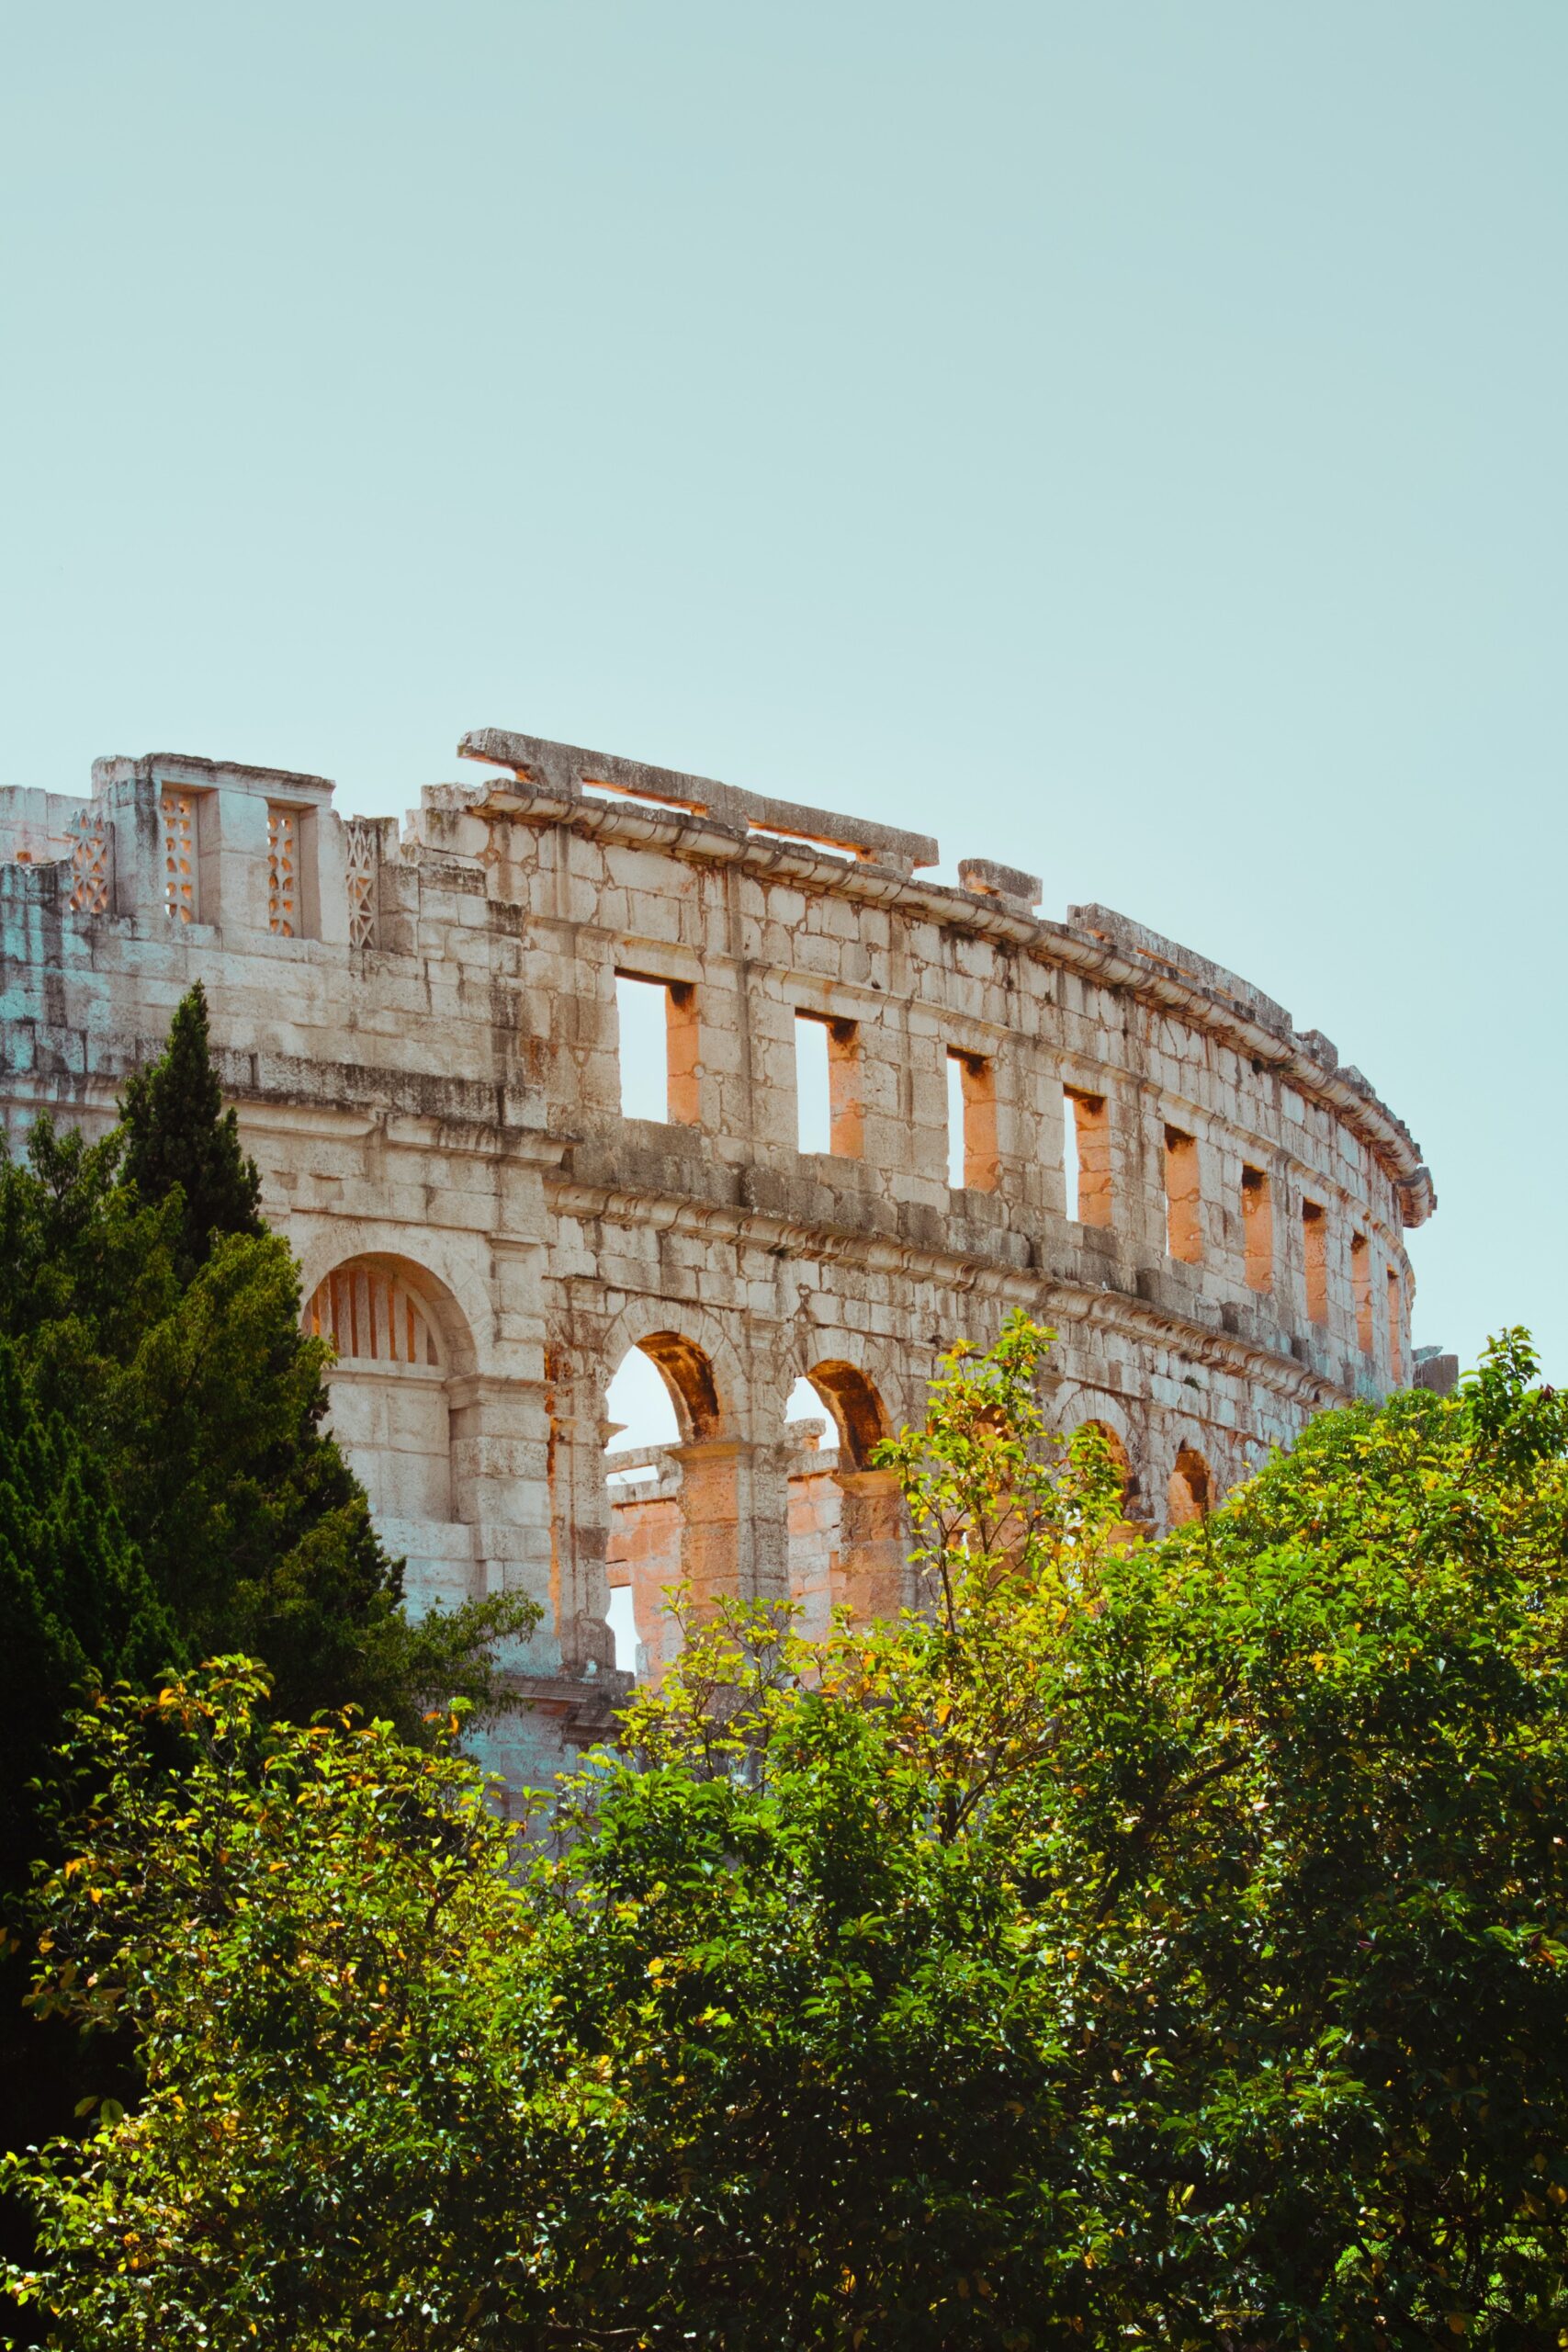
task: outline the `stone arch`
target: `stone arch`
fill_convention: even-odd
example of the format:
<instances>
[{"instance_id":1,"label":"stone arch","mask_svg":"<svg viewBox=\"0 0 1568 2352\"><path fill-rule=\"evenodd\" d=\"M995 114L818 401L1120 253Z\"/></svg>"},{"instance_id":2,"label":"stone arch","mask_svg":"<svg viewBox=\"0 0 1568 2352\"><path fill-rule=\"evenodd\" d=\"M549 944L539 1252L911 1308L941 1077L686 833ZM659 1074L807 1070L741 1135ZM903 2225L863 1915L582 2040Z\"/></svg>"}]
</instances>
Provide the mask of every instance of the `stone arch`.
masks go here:
<instances>
[{"instance_id":1,"label":"stone arch","mask_svg":"<svg viewBox=\"0 0 1568 2352\"><path fill-rule=\"evenodd\" d=\"M1130 1519L1147 1515L1144 1474L1148 1464L1144 1439L1122 1400L1112 1395L1077 1382L1066 1382L1056 1394L1052 1410L1053 1423L1065 1433L1089 1424L1098 1427L1111 1440L1112 1453L1123 1473L1123 1493Z\"/></svg>"},{"instance_id":2,"label":"stone arch","mask_svg":"<svg viewBox=\"0 0 1568 2352\"><path fill-rule=\"evenodd\" d=\"M874 1465L873 1455L890 1423L877 1384L847 1356L827 1355L809 1364L802 1375L829 1414L838 1436L837 1452L795 1459L789 1477L787 1582L801 1632L811 1639L826 1635L833 1608L845 1607L855 1622L895 1617L908 1598L907 1528L897 1473Z\"/></svg>"},{"instance_id":3,"label":"stone arch","mask_svg":"<svg viewBox=\"0 0 1568 2352\"><path fill-rule=\"evenodd\" d=\"M1119 1430L1104 1416L1097 1414L1077 1424L1078 1430L1093 1430L1105 1441L1121 1486L1121 1514L1111 1534L1111 1541L1122 1547L1133 1544L1146 1530L1146 1511L1140 1498L1140 1483L1133 1467L1128 1449Z\"/></svg>"},{"instance_id":4,"label":"stone arch","mask_svg":"<svg viewBox=\"0 0 1568 2352\"><path fill-rule=\"evenodd\" d=\"M1168 1512L1172 1527L1205 1518L1213 1508L1215 1486L1207 1458L1195 1447L1185 1442L1179 1446L1168 1485Z\"/></svg>"},{"instance_id":5,"label":"stone arch","mask_svg":"<svg viewBox=\"0 0 1568 2352\"><path fill-rule=\"evenodd\" d=\"M436 1600L466 1599L475 1580L473 1519L454 1450L451 1384L469 1372L476 1353L467 1317L449 1287L425 1267L396 1252L369 1250L340 1256L323 1269L308 1261L302 1326L333 1344L335 1357L327 1373L333 1428L369 1500L373 1517L389 1549L406 1555L408 1600L416 1611Z\"/></svg>"},{"instance_id":6,"label":"stone arch","mask_svg":"<svg viewBox=\"0 0 1568 2352\"><path fill-rule=\"evenodd\" d=\"M688 1585L699 1610L726 1590L754 1591L759 1585L752 1561L758 1512L750 1448L739 1441L750 1390L719 1318L689 1303L649 1299L631 1302L602 1325L563 1326L552 1337L547 1361L552 1399L551 1486L558 1555L575 1561L581 1611L611 1637L608 1611L618 1608L623 1641L627 1634L624 1603L611 1603L612 1592L630 1586L633 1625L648 1672L656 1679L678 1647L678 1634L664 1607L665 1589L678 1581ZM652 1447L649 1476L609 1487L605 1475L644 1458L637 1448L605 1456L605 1399L613 1376L634 1350L650 1361L674 1409L677 1443Z\"/></svg>"},{"instance_id":7,"label":"stone arch","mask_svg":"<svg viewBox=\"0 0 1568 2352\"><path fill-rule=\"evenodd\" d=\"M419 1260L405 1253L405 1231L334 1219L298 1249L307 1315L324 1281L353 1267L393 1272L435 1327L446 1370L455 1377L479 1369L479 1335L488 1334L492 1318L491 1300L482 1277L458 1252L435 1247L443 1237L425 1233L419 1238L430 1247Z\"/></svg>"},{"instance_id":8,"label":"stone arch","mask_svg":"<svg viewBox=\"0 0 1568 2352\"><path fill-rule=\"evenodd\" d=\"M692 1442L717 1436L724 1419L711 1360L703 1347L675 1329L651 1332L633 1344L652 1362L662 1379L673 1405L683 1442Z\"/></svg>"},{"instance_id":9,"label":"stone arch","mask_svg":"<svg viewBox=\"0 0 1568 2352\"><path fill-rule=\"evenodd\" d=\"M874 1449L888 1433L887 1416L876 1386L863 1370L844 1359L828 1358L807 1367L804 1375L827 1407L838 1431L841 1464L857 1471L869 1468Z\"/></svg>"},{"instance_id":10,"label":"stone arch","mask_svg":"<svg viewBox=\"0 0 1568 2352\"><path fill-rule=\"evenodd\" d=\"M694 1565L696 1544L681 1505L686 1466L678 1449L694 1449L693 1459L717 1435L725 1417L714 1365L707 1351L684 1330L665 1329L644 1333L613 1354L603 1396L612 1397L617 1374L637 1355L651 1366L667 1397L674 1424L674 1444L659 1436L604 1453L601 1473L609 1509L606 1532L607 1624L615 1637L621 1664L659 1678L675 1651L679 1636L666 1604L666 1594ZM606 1419L601 1426L606 1435L614 1425Z\"/></svg>"},{"instance_id":11,"label":"stone arch","mask_svg":"<svg viewBox=\"0 0 1568 2352\"><path fill-rule=\"evenodd\" d=\"M740 1435L750 1393L742 1364L719 1319L694 1304L650 1300L626 1306L592 1338L580 1328L553 1333L547 1355L558 1384L591 1384L601 1396L628 1351L637 1348L653 1362L671 1398L683 1442Z\"/></svg>"},{"instance_id":12,"label":"stone arch","mask_svg":"<svg viewBox=\"0 0 1568 2352\"><path fill-rule=\"evenodd\" d=\"M1052 1422L1066 1433L1091 1419L1113 1432L1131 1460L1136 1452L1135 1432L1126 1406L1120 1396L1067 1375L1049 1391L1049 1410Z\"/></svg>"},{"instance_id":13,"label":"stone arch","mask_svg":"<svg viewBox=\"0 0 1568 2352\"><path fill-rule=\"evenodd\" d=\"M437 1367L447 1360L436 1317L400 1260L378 1257L350 1258L323 1277L306 1302L303 1319L306 1331L330 1341L338 1363L400 1363Z\"/></svg>"}]
</instances>

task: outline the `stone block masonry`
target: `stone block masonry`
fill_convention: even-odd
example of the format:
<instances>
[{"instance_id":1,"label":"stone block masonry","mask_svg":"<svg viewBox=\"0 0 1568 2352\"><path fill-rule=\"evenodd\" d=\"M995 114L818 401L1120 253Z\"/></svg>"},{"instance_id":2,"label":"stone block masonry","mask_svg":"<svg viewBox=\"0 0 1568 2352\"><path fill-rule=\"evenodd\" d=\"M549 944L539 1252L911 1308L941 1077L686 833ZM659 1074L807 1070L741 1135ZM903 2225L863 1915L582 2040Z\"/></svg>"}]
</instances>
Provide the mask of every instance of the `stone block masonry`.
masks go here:
<instances>
[{"instance_id":1,"label":"stone block masonry","mask_svg":"<svg viewBox=\"0 0 1568 2352\"><path fill-rule=\"evenodd\" d=\"M491 1749L513 1782L539 1782L606 1724L623 1689L607 1620L611 1582L630 1585L646 1671L671 1655L662 1590L679 1576L702 1608L724 1594L796 1598L811 1628L839 1601L865 1616L911 1600L897 1494L871 1459L879 1435L919 1413L938 1355L958 1337L987 1344L1014 1305L1057 1329L1048 1406L1059 1427L1100 1423L1125 1468L1128 1520L1156 1527L1206 1507L1317 1408L1408 1378L1411 1277L1402 1236L1436 1204L1416 1146L1360 1074L1260 991L1193 952L1098 905L1042 920L1037 877L976 856L955 889L920 877L939 858L928 837L524 735L488 729L461 740L476 780L429 786L409 820L338 818L326 779L171 753L96 762L85 799L23 788L0 795L0 1039L5 1120L17 1139L40 1108L101 1132L129 1071L158 1053L180 995L204 981L221 1074L263 1175L265 1211L301 1260L306 1318L333 1342L333 1413L416 1604L521 1586L545 1614L516 1669L535 1704ZM653 1360L672 1399L681 1442L611 1465L647 1474L605 1487L606 1385L631 1347ZM667 1069L635 1072L663 1117L625 1116L617 991L637 982L662 1011ZM822 1399L823 1442L803 1444L784 1404L801 1376ZM819 1131L802 1095L817 1067L827 1069Z\"/></svg>"}]
</instances>

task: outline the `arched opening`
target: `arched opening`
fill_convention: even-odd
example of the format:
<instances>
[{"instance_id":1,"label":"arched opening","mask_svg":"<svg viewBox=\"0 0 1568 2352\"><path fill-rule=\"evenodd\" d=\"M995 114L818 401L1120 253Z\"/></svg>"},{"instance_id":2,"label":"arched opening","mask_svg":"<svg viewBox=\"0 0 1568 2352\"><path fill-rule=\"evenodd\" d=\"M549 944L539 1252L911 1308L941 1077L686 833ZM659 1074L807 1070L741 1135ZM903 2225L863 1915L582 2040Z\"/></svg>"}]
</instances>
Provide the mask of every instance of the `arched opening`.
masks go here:
<instances>
[{"instance_id":1,"label":"arched opening","mask_svg":"<svg viewBox=\"0 0 1568 2352\"><path fill-rule=\"evenodd\" d=\"M605 1394L605 1415L609 1426L605 1451L612 1482L635 1475L639 1460L652 1450L680 1443L682 1432L668 1385L658 1366L638 1346L629 1349L613 1375ZM623 1466L615 1468L613 1457L619 1455L628 1457Z\"/></svg>"},{"instance_id":2,"label":"arched opening","mask_svg":"<svg viewBox=\"0 0 1568 2352\"><path fill-rule=\"evenodd\" d=\"M804 1375L796 1378L785 1405L785 1436L795 1444L822 1454L834 1455L839 1450L839 1435L835 1422L820 1394Z\"/></svg>"},{"instance_id":3,"label":"arched opening","mask_svg":"<svg viewBox=\"0 0 1568 2352\"><path fill-rule=\"evenodd\" d=\"M656 1577L667 1581L679 1572L679 1521L673 1499L660 1490L670 1483L662 1465L663 1449L680 1443L682 1433L668 1379L650 1355L633 1346L614 1373L605 1394L606 1482L611 1509L607 1565L610 1585L606 1617L614 1640L616 1669L637 1674L646 1663L648 1645L638 1625L638 1600L645 1622L657 1602L649 1588Z\"/></svg>"},{"instance_id":4,"label":"arched opening","mask_svg":"<svg viewBox=\"0 0 1568 2352\"><path fill-rule=\"evenodd\" d=\"M785 1536L787 1593L795 1612L794 1628L807 1639L820 1639L829 1632L834 1598L833 1587L840 1552L841 1491L835 1474L848 1457L842 1453L839 1428L825 1394L805 1375L796 1377L785 1405L787 1497Z\"/></svg>"},{"instance_id":5,"label":"arched opening","mask_svg":"<svg viewBox=\"0 0 1568 2352\"><path fill-rule=\"evenodd\" d=\"M1121 1514L1118 1523L1111 1532L1111 1541L1124 1547L1135 1541L1140 1532L1134 1513L1139 1491L1139 1482L1133 1470L1125 1443L1120 1433L1108 1422L1096 1417L1079 1425L1080 1429L1094 1431L1104 1443L1120 1483L1121 1496Z\"/></svg>"},{"instance_id":6,"label":"arched opening","mask_svg":"<svg viewBox=\"0 0 1568 2352\"><path fill-rule=\"evenodd\" d=\"M609 1581L608 1615L617 1670L657 1676L672 1653L674 1628L664 1607L664 1591L689 1573L684 1515L681 1508L682 1465L671 1459L671 1449L716 1436L722 1418L711 1363L700 1347L679 1333L660 1331L630 1348L614 1373L605 1393L605 1478L610 1508L606 1565Z\"/></svg>"},{"instance_id":7,"label":"arched opening","mask_svg":"<svg viewBox=\"0 0 1568 2352\"><path fill-rule=\"evenodd\" d=\"M1185 1444L1179 1450L1168 1487L1168 1507L1170 1523L1176 1527L1206 1517L1212 1507L1212 1480L1209 1467L1201 1453Z\"/></svg>"},{"instance_id":8,"label":"arched opening","mask_svg":"<svg viewBox=\"0 0 1568 2352\"><path fill-rule=\"evenodd\" d=\"M1080 1429L1095 1432L1104 1442L1113 1466L1119 1477L1123 1499L1128 1497L1132 1485L1132 1474L1126 1448L1120 1435L1109 1423L1098 1419L1091 1419L1079 1425Z\"/></svg>"},{"instance_id":9,"label":"arched opening","mask_svg":"<svg viewBox=\"0 0 1568 2352\"><path fill-rule=\"evenodd\" d=\"M652 1363L664 1383L678 1419L682 1440L688 1442L717 1435L721 1417L711 1363L702 1349L678 1332L663 1331L649 1335L637 1343L637 1350Z\"/></svg>"},{"instance_id":10,"label":"arched opening","mask_svg":"<svg viewBox=\"0 0 1568 2352\"><path fill-rule=\"evenodd\" d=\"M330 1340L339 1363L396 1363L434 1367L444 1361L437 1332L425 1302L410 1284L410 1270L395 1258L366 1258L347 1261L321 1280L307 1305L303 1320L307 1332Z\"/></svg>"},{"instance_id":11,"label":"arched opening","mask_svg":"<svg viewBox=\"0 0 1568 2352\"><path fill-rule=\"evenodd\" d=\"M367 1494L373 1518L389 1550L406 1555L408 1601L415 1609L468 1597L473 1572L472 1511L465 1508L454 1476L448 1380L473 1361L467 1328L451 1295L424 1269L394 1255L367 1254L344 1261L322 1277L305 1304L303 1329L331 1343L335 1358L328 1372L332 1426Z\"/></svg>"}]
</instances>

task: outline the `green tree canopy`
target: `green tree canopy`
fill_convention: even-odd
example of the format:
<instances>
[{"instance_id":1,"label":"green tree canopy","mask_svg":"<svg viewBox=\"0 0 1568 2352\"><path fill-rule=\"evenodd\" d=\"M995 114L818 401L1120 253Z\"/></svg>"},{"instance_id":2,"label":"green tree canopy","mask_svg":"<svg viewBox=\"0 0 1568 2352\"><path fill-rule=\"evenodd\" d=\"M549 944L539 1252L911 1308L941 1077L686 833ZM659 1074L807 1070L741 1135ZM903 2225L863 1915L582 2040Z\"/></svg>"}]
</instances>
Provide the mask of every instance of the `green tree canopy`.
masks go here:
<instances>
[{"instance_id":1,"label":"green tree canopy","mask_svg":"<svg viewBox=\"0 0 1568 2352\"><path fill-rule=\"evenodd\" d=\"M129 1085L122 1125L95 1144L40 1119L23 1159L0 1158L0 2137L14 2145L68 2121L79 2086L73 2035L40 2032L18 2007L28 1977L16 1946L32 1863L58 1856L34 1788L83 1693L123 1679L144 1686L179 1662L240 1647L265 1661L274 1707L299 1716L352 1702L419 1736L426 1706L459 1693L488 1708L506 1701L497 1644L533 1626L537 1611L520 1595L502 1596L411 1623L402 1607L401 1569L378 1541L363 1494L324 1424L326 1349L301 1333L297 1269L286 1243L260 1225L255 1171L240 1153L233 1114L221 1110L199 989L178 1008L166 1054ZM99 2064L122 2088L123 2041ZM12 2212L0 2212L0 2235L15 2245Z\"/></svg>"},{"instance_id":2,"label":"green tree canopy","mask_svg":"<svg viewBox=\"0 0 1568 2352\"><path fill-rule=\"evenodd\" d=\"M1111 1470L1092 1436L1054 1450L1033 1400L1043 1335L1017 1321L990 1357L953 1361L923 1428L895 1442L931 1600L925 1615L806 1645L770 1610L733 1610L690 1632L682 1662L575 1784L557 1852L525 1862L465 1766L351 1723L297 1733L260 1719L243 1666L210 1668L152 1702L99 1703L79 1729L73 1860L50 1886L38 2000L87 2024L130 2018L147 2066L142 2105L20 2169L41 2214L42 2258L23 2290L66 2346L518 2346L1027 2347L1553 2345L1568 2326L1568 1418L1512 1333L1451 1400L1419 1392L1325 1416L1220 1511L1156 1544L1123 1543ZM148 1764L148 1721L185 1757L175 1779Z\"/></svg>"}]
</instances>

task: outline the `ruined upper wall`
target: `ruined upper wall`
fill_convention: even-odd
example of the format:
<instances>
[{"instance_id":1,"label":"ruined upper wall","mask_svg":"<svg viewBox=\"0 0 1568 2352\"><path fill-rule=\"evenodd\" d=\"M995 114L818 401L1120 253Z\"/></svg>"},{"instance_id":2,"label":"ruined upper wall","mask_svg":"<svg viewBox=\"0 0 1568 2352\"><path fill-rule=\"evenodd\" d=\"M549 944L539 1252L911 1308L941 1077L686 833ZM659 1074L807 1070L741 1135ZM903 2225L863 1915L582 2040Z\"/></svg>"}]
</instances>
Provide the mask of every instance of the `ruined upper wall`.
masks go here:
<instances>
[{"instance_id":1,"label":"ruined upper wall","mask_svg":"<svg viewBox=\"0 0 1568 2352\"><path fill-rule=\"evenodd\" d=\"M1066 925L1035 919L1043 886L1036 876L981 858L960 860L960 889L913 881L914 869L940 862L935 839L744 792L698 777L503 730L481 729L460 739L460 756L510 770L516 786L428 786L423 799L430 815L508 814L533 823L564 822L600 840L660 848L696 864L728 865L841 896L851 903L896 909L1002 944L1101 986L1128 989L1155 1010L1179 1015L1266 1063L1361 1136L1399 1191L1403 1222L1417 1226L1437 1204L1415 1140L1356 1068L1340 1066L1337 1049L1318 1030L1297 1033L1287 1012L1259 989L1208 959L1102 906L1072 907ZM595 789L650 805L651 828L594 797ZM810 854L824 847L846 853L848 864ZM764 845L773 841L801 845L781 856Z\"/></svg>"},{"instance_id":2,"label":"ruined upper wall","mask_svg":"<svg viewBox=\"0 0 1568 2352\"><path fill-rule=\"evenodd\" d=\"M1296 1031L1287 1012L1250 983L1124 916L1097 905L1071 907L1065 925L1036 919L1038 878L983 858L961 860L958 891L912 879L941 854L931 837L750 793L706 779L504 730L481 729L461 738L459 755L509 771L513 782L428 786L401 842L393 819L340 820L331 811L332 782L316 775L169 752L95 762L90 801L24 787L0 791L0 861L61 868L54 882L12 877L11 899L91 916L110 912L158 923L171 915L207 933L227 930L407 953L408 895L387 884L427 842L436 854L440 819L468 813L569 825L597 839L663 850L696 864L729 865L870 906L894 907L1005 944L1182 1017L1262 1060L1361 1136L1400 1192L1404 1223L1420 1224L1436 1202L1410 1133L1319 1030ZM184 842L169 848L170 804L186 812ZM632 812L642 802L654 823Z\"/></svg>"},{"instance_id":3,"label":"ruined upper wall","mask_svg":"<svg viewBox=\"0 0 1568 2352\"><path fill-rule=\"evenodd\" d=\"M557 1219L603 1221L619 1203L784 1251L845 1251L900 1280L1034 1297L1043 1283L1084 1317L1111 1299L1303 1405L1397 1379L1408 1357L1409 1272L1399 1235L1432 1209L1431 1183L1408 1131L1325 1039L1235 974L1102 907L1073 908L1066 923L1040 919L1036 877L978 858L962 863L956 889L921 878L938 844L909 832L528 737L485 729L459 747L491 774L427 788L410 820L338 819L325 778L166 753L96 763L90 800L0 796L0 863L9 1116L51 1100L105 1113L127 1069L156 1048L181 989L206 979L226 1081L247 1111L403 1123L450 1182L437 1148L547 1163ZM671 1117L652 1124L622 1117L615 995L618 972L661 983L672 1007ZM795 1021L822 1023L836 1039L845 1112L829 1153L802 1154L795 1128ZM948 1080L958 1058L977 1136L961 1186L948 1181ZM1088 1117L1083 1198L1069 1200L1062 1136L1075 1108ZM1267 1278L1258 1272L1258 1183L1271 1231Z\"/></svg>"}]
</instances>

